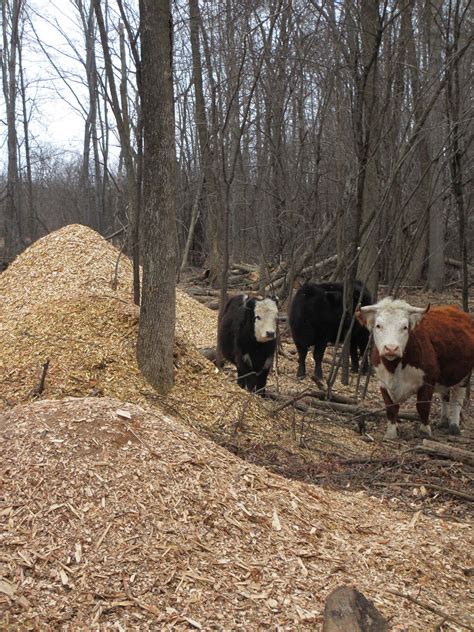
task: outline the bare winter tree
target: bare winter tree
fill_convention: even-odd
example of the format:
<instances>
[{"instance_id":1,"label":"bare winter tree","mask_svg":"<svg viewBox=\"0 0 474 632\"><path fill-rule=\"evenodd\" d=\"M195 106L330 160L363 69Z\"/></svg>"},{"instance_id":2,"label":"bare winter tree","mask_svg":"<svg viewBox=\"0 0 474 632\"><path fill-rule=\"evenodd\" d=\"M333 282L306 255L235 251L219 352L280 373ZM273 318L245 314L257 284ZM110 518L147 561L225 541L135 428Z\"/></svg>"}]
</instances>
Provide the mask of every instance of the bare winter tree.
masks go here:
<instances>
[{"instance_id":1,"label":"bare winter tree","mask_svg":"<svg viewBox=\"0 0 474 632\"><path fill-rule=\"evenodd\" d=\"M150 383L162 393L168 392L173 386L173 357L175 313L176 236L175 133L172 60L172 20L169 0L157 0L152 3L140 0L140 15L142 55L144 149L144 207L142 217L142 231L143 283L137 354L139 366Z\"/></svg>"},{"instance_id":2,"label":"bare winter tree","mask_svg":"<svg viewBox=\"0 0 474 632\"><path fill-rule=\"evenodd\" d=\"M2 32L3 46L0 57L0 66L2 74L3 95L5 100L7 123L7 143L8 159L6 192L3 221L4 249L4 261L11 261L20 249L20 212L17 204L18 186L17 125L17 55L19 35L19 23L23 5L22 0L2 0Z\"/></svg>"}]
</instances>

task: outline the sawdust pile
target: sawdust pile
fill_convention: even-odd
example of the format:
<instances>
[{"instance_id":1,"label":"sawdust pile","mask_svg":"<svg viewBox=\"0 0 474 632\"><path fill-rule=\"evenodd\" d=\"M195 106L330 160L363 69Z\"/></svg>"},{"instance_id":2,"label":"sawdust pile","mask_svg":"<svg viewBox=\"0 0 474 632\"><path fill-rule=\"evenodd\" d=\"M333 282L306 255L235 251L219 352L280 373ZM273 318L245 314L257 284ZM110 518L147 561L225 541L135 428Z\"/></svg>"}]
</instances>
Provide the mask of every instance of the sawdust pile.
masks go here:
<instances>
[{"instance_id":1,"label":"sawdust pile","mask_svg":"<svg viewBox=\"0 0 474 632\"><path fill-rule=\"evenodd\" d=\"M1 507L0 614L6 629L87 629L320 630L324 599L340 583L354 584L368 596L391 622L391 630L429 630L440 624L443 618L390 592L403 592L459 621L442 623L442 630L461 630L460 624L474 625L474 610L468 600L468 568L473 566L472 528L466 525L431 520L419 514L407 515L363 494L340 494L282 478L236 458L166 415L108 398L67 399L60 401L42 401L16 408L0 417Z\"/></svg>"},{"instance_id":2,"label":"sawdust pile","mask_svg":"<svg viewBox=\"0 0 474 632\"><path fill-rule=\"evenodd\" d=\"M235 384L235 372L227 376L220 372L197 351L198 347L215 345L217 320L215 313L178 289L175 358L175 387L168 397L159 397L142 376L136 363L135 350L138 326L138 309L133 303L132 269L130 261L96 232L82 225L69 225L39 240L18 257L0 277L0 295L3 301L0 316L0 335L4 343L0 357L0 411L31 400L33 391L39 382L42 365L50 359L43 398L57 399L67 396L110 396L139 404L155 405L223 442L234 440L236 427L251 435L254 440L281 436L292 452L297 451L284 415L276 419L270 416L264 402L259 398L245 393ZM367 453L368 448L351 430L345 428L338 431L343 438L342 454L351 455L353 445L358 453Z\"/></svg>"},{"instance_id":3,"label":"sawdust pile","mask_svg":"<svg viewBox=\"0 0 474 632\"><path fill-rule=\"evenodd\" d=\"M0 331L6 343L0 358L1 403L6 407L27 401L39 380L41 366L48 358L50 362L43 397L58 398L66 396L111 395L141 404L151 400L160 403L193 425L208 424L211 418L223 424L235 422L235 417L227 418L225 413L239 414L238 402L242 402L242 390L219 374L211 364L199 354L189 338L190 334L209 338L215 334L215 314L178 290L177 307L177 336L175 354L176 388L170 397L160 399L139 372L135 357L138 311L132 300L132 273L130 261L120 256L117 273L117 290L111 288L119 252L95 232L83 226L71 225L41 239L21 255L0 278L0 294L3 298L0 319ZM257 398L253 397L244 403L256 422L264 422L267 415Z\"/></svg>"}]
</instances>

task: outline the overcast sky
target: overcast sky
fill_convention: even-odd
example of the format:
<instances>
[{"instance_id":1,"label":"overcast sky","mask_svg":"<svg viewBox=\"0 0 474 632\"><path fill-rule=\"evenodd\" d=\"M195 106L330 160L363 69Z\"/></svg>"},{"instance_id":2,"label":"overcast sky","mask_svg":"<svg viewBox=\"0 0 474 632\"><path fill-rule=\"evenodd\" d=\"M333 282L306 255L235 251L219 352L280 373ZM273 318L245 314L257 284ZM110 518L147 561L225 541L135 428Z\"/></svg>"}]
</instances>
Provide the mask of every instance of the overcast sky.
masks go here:
<instances>
[{"instance_id":1,"label":"overcast sky","mask_svg":"<svg viewBox=\"0 0 474 632\"><path fill-rule=\"evenodd\" d=\"M87 102L87 92L83 83L84 71L71 46L77 46L78 53L83 54L83 40L79 26L79 17L70 0L28 0L28 18L25 28L23 51L24 66L27 83L28 108L31 112L30 117L30 131L32 139L32 147L51 145L59 149L81 152L82 148L84 128L84 119L81 112L81 103ZM6 128L1 129L2 155L6 153ZM66 75L69 86L63 81L47 56L49 55L59 70ZM4 121L3 99L1 99L1 116ZM17 107L21 112L21 104L18 100ZM19 135L22 136L22 129L19 125ZM35 40L37 35L41 45Z\"/></svg>"},{"instance_id":2,"label":"overcast sky","mask_svg":"<svg viewBox=\"0 0 474 632\"><path fill-rule=\"evenodd\" d=\"M71 4L66 0L55 2L44 0L30 0L33 11L29 12L29 17L45 51L34 41L34 33L30 32L24 53L26 70L29 81L33 83L30 97L35 97L35 107L37 111L32 113L31 128L32 134L37 137L38 142L44 141L63 148L77 150L81 149L84 125L77 103L72 93L60 78L48 59L47 54L51 55L54 62L63 71L78 77L80 72L80 64L72 58L73 52L58 29L63 30L74 43L81 44L80 35L76 26L74 10ZM70 75L69 79L79 99L83 100L87 94L83 86Z\"/></svg>"}]
</instances>

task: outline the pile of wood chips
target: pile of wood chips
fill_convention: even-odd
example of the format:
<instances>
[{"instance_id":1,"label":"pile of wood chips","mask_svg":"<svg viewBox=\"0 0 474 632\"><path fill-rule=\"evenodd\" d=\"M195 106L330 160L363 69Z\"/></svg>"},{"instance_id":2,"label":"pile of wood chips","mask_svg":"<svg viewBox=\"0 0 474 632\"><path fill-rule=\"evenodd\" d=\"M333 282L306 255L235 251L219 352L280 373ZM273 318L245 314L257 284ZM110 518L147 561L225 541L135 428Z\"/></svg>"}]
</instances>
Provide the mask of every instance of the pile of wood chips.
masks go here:
<instances>
[{"instance_id":1,"label":"pile of wood chips","mask_svg":"<svg viewBox=\"0 0 474 632\"><path fill-rule=\"evenodd\" d=\"M355 584L391 621L391 630L428 630L445 621L439 630L460 630L474 624L472 603L469 599L469 575L473 548L471 527L404 513L364 494L343 494L285 479L239 459L167 415L107 397L39 401L7 412L0 423L1 485L0 614L7 629L93 630L97 629L320 630L324 599L338 584ZM417 605L395 593L407 594L417 600Z\"/></svg>"},{"instance_id":2,"label":"pile of wood chips","mask_svg":"<svg viewBox=\"0 0 474 632\"><path fill-rule=\"evenodd\" d=\"M200 347L216 345L217 314L178 289L175 358L175 388L167 398L159 397L139 372L135 355L139 310L133 303L131 262L96 232L82 225L69 225L37 241L19 257L0 277L2 308L0 315L0 334L5 343L0 358L0 411L30 400L40 380L42 364L50 360L42 397L55 399L67 396L111 396L134 403L156 405L219 440L239 440L236 429L251 435L254 441L268 441L268 437L278 435L291 452L298 451L291 436L287 414L274 418L269 415L270 406L257 397L246 394L235 384L235 373L222 374L196 350ZM367 452L367 447L348 427L335 430L341 437L347 456Z\"/></svg>"},{"instance_id":3,"label":"pile of wood chips","mask_svg":"<svg viewBox=\"0 0 474 632\"><path fill-rule=\"evenodd\" d=\"M283 446L306 459L318 457L298 448L292 436L292 414L287 411L274 417L269 412L272 404L248 394L197 352L198 347L215 345L216 314L178 290L175 387L169 397L158 396L140 374L135 357L138 311L132 300L131 263L93 230L73 224L34 243L0 277L1 312L0 397L1 471L0 514L0 614L8 627L18 625L23 629L192 629L316 629L321 624L324 598L339 583L354 583L390 618L393 630L426 630L445 619L443 630L474 626L474 610L468 602L468 577L473 565L472 527L401 512L395 505L359 494L342 494L287 480L238 459L202 436L210 436L225 444L242 440ZM369 454L370 447L347 428L332 428L330 437L321 429L321 445L329 454L336 440L346 456ZM43 363L50 360L42 400L33 402ZM420 602L418 606L393 592L408 593Z\"/></svg>"}]
</instances>

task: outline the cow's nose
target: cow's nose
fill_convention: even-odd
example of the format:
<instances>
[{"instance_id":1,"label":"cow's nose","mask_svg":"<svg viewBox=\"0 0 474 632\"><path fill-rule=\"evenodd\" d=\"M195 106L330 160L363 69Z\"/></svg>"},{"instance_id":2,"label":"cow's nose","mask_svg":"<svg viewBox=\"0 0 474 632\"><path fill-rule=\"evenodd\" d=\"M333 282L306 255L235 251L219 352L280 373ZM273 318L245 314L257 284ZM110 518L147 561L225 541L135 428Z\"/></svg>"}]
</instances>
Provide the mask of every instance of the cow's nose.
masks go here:
<instances>
[{"instance_id":1,"label":"cow's nose","mask_svg":"<svg viewBox=\"0 0 474 632\"><path fill-rule=\"evenodd\" d=\"M271 339L275 337L275 332L273 331L267 331L266 333L266 337Z\"/></svg>"},{"instance_id":2,"label":"cow's nose","mask_svg":"<svg viewBox=\"0 0 474 632\"><path fill-rule=\"evenodd\" d=\"M399 355L400 349L398 345L384 345L384 353L390 355Z\"/></svg>"}]
</instances>

